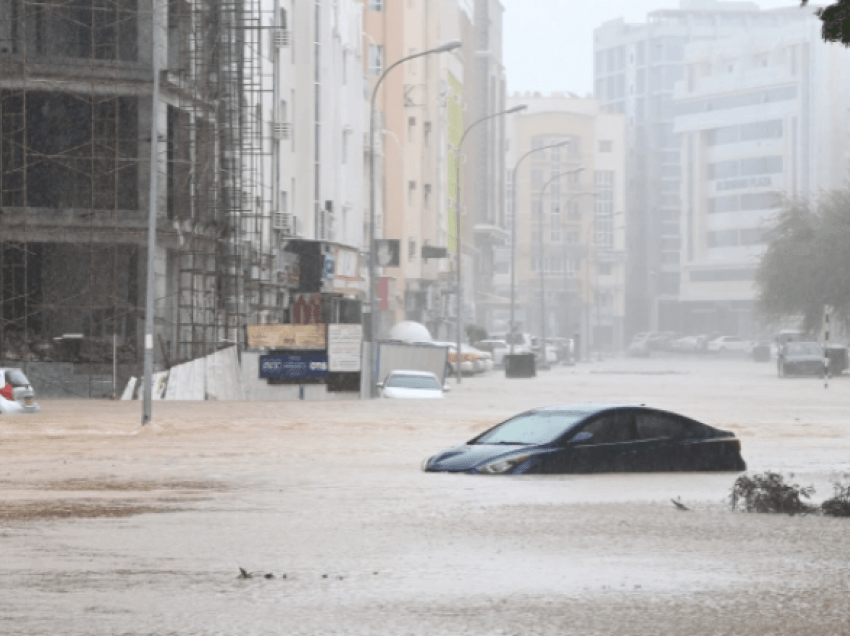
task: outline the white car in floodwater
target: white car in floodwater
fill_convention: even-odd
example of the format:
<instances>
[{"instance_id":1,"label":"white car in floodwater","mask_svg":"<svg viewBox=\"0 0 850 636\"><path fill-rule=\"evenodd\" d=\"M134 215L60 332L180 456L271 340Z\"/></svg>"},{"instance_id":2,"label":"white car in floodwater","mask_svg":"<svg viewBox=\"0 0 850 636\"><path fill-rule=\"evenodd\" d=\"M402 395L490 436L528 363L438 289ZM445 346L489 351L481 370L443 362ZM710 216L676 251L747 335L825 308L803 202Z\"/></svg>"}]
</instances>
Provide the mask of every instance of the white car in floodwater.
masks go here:
<instances>
[{"instance_id":1,"label":"white car in floodwater","mask_svg":"<svg viewBox=\"0 0 850 636\"><path fill-rule=\"evenodd\" d=\"M448 386L441 385L437 376L432 373L408 370L397 370L389 373L383 382L378 384L382 397L386 398L407 399L442 399L444 392L448 390Z\"/></svg>"},{"instance_id":2,"label":"white car in floodwater","mask_svg":"<svg viewBox=\"0 0 850 636\"><path fill-rule=\"evenodd\" d=\"M0 368L0 414L33 413L37 412L41 409L35 400L35 394L29 381L20 368Z\"/></svg>"}]
</instances>

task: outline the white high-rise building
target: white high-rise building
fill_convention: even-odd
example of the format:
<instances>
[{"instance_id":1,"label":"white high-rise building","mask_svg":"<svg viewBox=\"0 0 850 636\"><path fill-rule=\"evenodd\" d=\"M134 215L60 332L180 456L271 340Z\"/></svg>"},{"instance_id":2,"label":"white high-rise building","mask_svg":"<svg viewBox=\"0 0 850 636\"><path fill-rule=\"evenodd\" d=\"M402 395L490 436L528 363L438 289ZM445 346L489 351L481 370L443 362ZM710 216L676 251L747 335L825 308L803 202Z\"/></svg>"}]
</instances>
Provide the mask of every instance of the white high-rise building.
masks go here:
<instances>
[{"instance_id":1,"label":"white high-rise building","mask_svg":"<svg viewBox=\"0 0 850 636\"><path fill-rule=\"evenodd\" d=\"M821 22L810 12L792 8L766 13L775 19L723 40L690 43L684 50L683 79L676 86L674 97L674 133L678 135L681 151L681 322L683 330L694 333L716 331L752 337L758 328L752 309L755 296L754 273L766 246L766 235L785 196L815 200L821 192L845 186L848 173L848 138L847 117L850 107L850 53L840 45L823 43L820 32Z\"/></svg>"}]
</instances>

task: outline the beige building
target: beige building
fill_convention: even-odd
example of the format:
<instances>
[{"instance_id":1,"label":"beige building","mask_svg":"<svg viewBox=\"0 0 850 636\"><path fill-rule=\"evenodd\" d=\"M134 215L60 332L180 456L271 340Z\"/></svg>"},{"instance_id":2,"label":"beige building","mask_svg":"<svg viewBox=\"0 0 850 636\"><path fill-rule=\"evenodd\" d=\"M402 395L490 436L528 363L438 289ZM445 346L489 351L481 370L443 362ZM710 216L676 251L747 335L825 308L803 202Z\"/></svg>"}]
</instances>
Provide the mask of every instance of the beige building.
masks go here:
<instances>
[{"instance_id":1,"label":"beige building","mask_svg":"<svg viewBox=\"0 0 850 636\"><path fill-rule=\"evenodd\" d=\"M412 60L390 73L383 82L376 103L376 127L377 233L379 237L400 240L400 266L379 269L380 313L379 336L383 336L395 322L409 318L426 323L436 337L448 338L455 304L449 293L453 288L452 263L447 256L454 249L454 206L449 201L449 186L454 184L454 160L449 151L450 139L456 128L464 125L462 101L464 73L461 51ZM456 0L425 0L414 3L364 0L364 46L369 98L375 82L387 66L402 58L462 37L461 11Z\"/></svg>"},{"instance_id":2,"label":"beige building","mask_svg":"<svg viewBox=\"0 0 850 636\"><path fill-rule=\"evenodd\" d=\"M618 350L623 347L625 202L624 197L624 115L601 113L597 101L559 93L547 94L514 94L508 98L507 108L526 103L529 109L508 119L508 230L516 222L516 303L515 330L539 336L545 319L546 337L580 337L582 353ZM495 263L495 291L500 298L510 299L510 247L497 251ZM510 326L510 300L492 302L486 313L489 332L506 332ZM520 165L515 183L511 180L514 165L527 152L532 152ZM539 148L564 141L570 142L561 148L533 151Z\"/></svg>"}]
</instances>

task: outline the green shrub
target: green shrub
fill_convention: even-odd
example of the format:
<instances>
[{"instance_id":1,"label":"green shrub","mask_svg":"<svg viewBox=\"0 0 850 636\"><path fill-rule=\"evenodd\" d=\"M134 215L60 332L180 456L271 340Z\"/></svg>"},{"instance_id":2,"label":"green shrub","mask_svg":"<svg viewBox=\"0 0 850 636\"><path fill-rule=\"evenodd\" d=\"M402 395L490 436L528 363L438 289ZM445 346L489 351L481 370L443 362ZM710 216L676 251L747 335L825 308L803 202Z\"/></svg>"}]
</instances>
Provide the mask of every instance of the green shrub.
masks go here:
<instances>
[{"instance_id":1,"label":"green shrub","mask_svg":"<svg viewBox=\"0 0 850 636\"><path fill-rule=\"evenodd\" d=\"M745 475L738 478L733 486L730 496L730 502L732 511L740 509L745 512L801 514L812 512L815 508L802 500L810 498L814 491L812 486L802 487L795 483L786 483L783 474L767 471L761 474Z\"/></svg>"},{"instance_id":2,"label":"green shrub","mask_svg":"<svg viewBox=\"0 0 850 636\"><path fill-rule=\"evenodd\" d=\"M836 517L850 517L850 482L833 482L834 496L821 504L821 511L824 515ZM846 480L850 475L845 475Z\"/></svg>"}]
</instances>

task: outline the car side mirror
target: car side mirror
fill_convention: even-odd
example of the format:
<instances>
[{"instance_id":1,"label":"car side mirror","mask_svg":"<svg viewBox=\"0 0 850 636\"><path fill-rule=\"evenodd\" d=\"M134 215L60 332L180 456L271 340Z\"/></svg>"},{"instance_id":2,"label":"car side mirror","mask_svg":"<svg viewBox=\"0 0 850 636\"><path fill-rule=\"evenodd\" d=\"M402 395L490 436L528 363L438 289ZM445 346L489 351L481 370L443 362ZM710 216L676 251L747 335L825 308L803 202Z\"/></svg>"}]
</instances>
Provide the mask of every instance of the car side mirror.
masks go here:
<instances>
[{"instance_id":1,"label":"car side mirror","mask_svg":"<svg viewBox=\"0 0 850 636\"><path fill-rule=\"evenodd\" d=\"M447 381L443 386L443 392L450 392L451 388L450 389L450 385Z\"/></svg>"},{"instance_id":2,"label":"car side mirror","mask_svg":"<svg viewBox=\"0 0 850 636\"><path fill-rule=\"evenodd\" d=\"M378 382L376 385L378 389L383 389L384 387L384 383L382 382Z\"/></svg>"},{"instance_id":3,"label":"car side mirror","mask_svg":"<svg viewBox=\"0 0 850 636\"><path fill-rule=\"evenodd\" d=\"M569 440L570 443L578 443L588 441L593 438L593 434L589 432L583 431L578 433Z\"/></svg>"}]
</instances>

